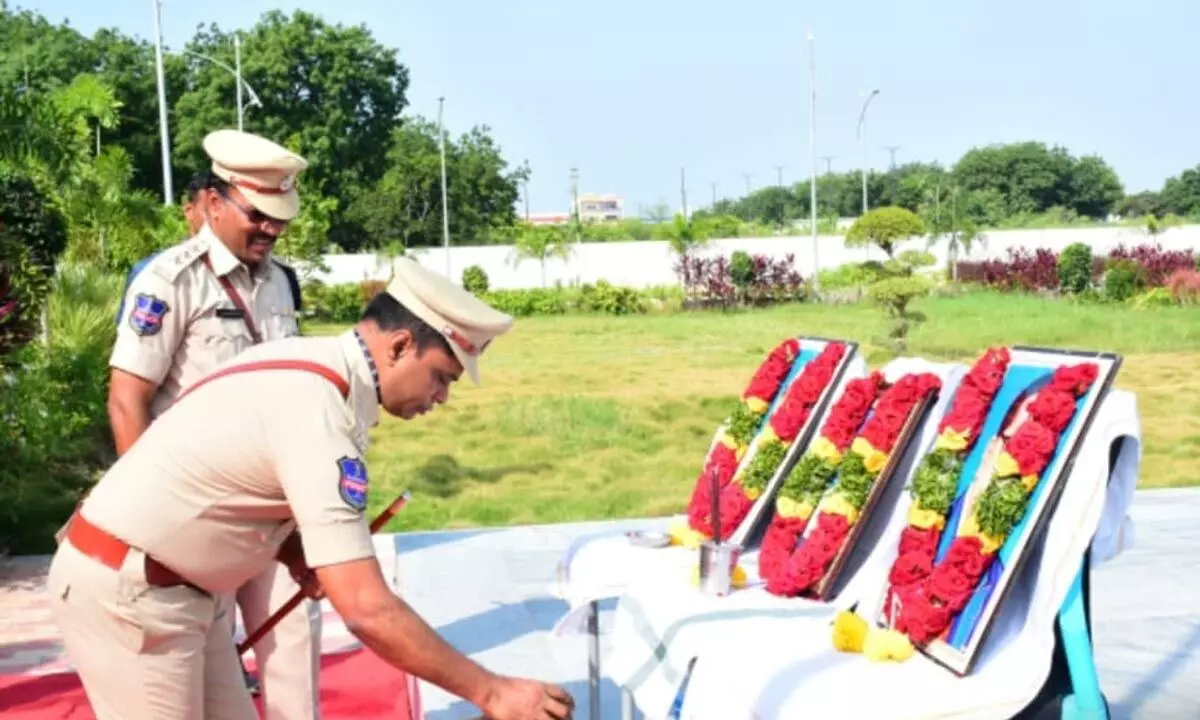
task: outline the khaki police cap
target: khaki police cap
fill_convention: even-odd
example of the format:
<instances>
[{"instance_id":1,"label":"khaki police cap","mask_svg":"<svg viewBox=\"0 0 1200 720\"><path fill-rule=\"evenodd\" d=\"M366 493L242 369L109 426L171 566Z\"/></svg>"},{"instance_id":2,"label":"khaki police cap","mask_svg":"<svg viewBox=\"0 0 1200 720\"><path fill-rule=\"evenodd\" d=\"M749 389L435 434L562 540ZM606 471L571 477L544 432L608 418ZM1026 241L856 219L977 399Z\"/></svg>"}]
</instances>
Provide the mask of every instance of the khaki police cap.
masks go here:
<instances>
[{"instance_id":1,"label":"khaki police cap","mask_svg":"<svg viewBox=\"0 0 1200 720\"><path fill-rule=\"evenodd\" d=\"M204 149L212 161L212 172L240 191L255 208L268 216L281 220L291 220L299 214L300 202L295 186L296 176L309 165L306 160L276 143L254 134L224 128L209 134L203 140Z\"/></svg>"},{"instance_id":2,"label":"khaki police cap","mask_svg":"<svg viewBox=\"0 0 1200 720\"><path fill-rule=\"evenodd\" d=\"M399 257L394 264L395 274L387 289L388 293L413 313L446 337L450 347L474 383L479 385L478 359L492 340L508 331L513 323L513 318L493 308L445 277L424 267L407 257Z\"/></svg>"}]
</instances>

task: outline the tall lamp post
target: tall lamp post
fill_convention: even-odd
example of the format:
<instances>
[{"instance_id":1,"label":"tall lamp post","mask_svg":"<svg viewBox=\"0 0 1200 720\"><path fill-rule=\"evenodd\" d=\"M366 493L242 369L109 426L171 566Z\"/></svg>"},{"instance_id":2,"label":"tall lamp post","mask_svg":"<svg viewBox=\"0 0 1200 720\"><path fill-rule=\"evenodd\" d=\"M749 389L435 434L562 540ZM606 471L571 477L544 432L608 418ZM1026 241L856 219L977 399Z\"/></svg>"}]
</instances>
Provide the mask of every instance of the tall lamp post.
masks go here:
<instances>
[{"instance_id":1,"label":"tall lamp post","mask_svg":"<svg viewBox=\"0 0 1200 720\"><path fill-rule=\"evenodd\" d=\"M439 133L439 145L441 169L441 185L443 232L443 241L446 271L446 277L451 279L450 244L447 195L446 163L445 158L445 137L443 129L443 113L444 97L439 97L438 123Z\"/></svg>"},{"instance_id":2,"label":"tall lamp post","mask_svg":"<svg viewBox=\"0 0 1200 720\"><path fill-rule=\"evenodd\" d=\"M261 99L251 86L242 78L240 70L240 44L235 34L235 68L222 61L207 55L188 50L166 51L168 55L172 54L192 57L208 62L225 70L234 76L237 87L237 119L239 132L244 129L244 113L246 107L263 107ZM249 103L243 102L243 92L249 95Z\"/></svg>"},{"instance_id":3,"label":"tall lamp post","mask_svg":"<svg viewBox=\"0 0 1200 720\"><path fill-rule=\"evenodd\" d=\"M173 187L171 163L168 118L165 87L162 38L161 27L161 0L152 0L154 13L156 69L159 112L161 157L163 178L164 205L173 205Z\"/></svg>"},{"instance_id":4,"label":"tall lamp post","mask_svg":"<svg viewBox=\"0 0 1200 720\"><path fill-rule=\"evenodd\" d=\"M865 215L868 210L867 165L867 151L865 127L865 117L868 106L870 102L880 91L876 89L867 94L863 93L864 97L858 121L857 132L860 143L862 158L862 214Z\"/></svg>"},{"instance_id":5,"label":"tall lamp post","mask_svg":"<svg viewBox=\"0 0 1200 720\"><path fill-rule=\"evenodd\" d=\"M810 189L810 220L811 224L813 268L811 282L812 289L815 295L819 290L818 280L819 272L817 213L817 155L816 132L816 72L814 36L810 28L808 36L810 63L810 136L811 172Z\"/></svg>"}]
</instances>

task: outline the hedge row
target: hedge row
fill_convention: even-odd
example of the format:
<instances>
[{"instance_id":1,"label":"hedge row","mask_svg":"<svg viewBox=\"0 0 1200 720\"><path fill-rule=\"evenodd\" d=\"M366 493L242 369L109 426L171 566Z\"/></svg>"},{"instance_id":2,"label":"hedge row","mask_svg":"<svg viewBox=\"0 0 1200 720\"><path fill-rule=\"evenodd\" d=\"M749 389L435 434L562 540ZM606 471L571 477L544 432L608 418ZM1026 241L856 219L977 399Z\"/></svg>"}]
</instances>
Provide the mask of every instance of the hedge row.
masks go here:
<instances>
[{"instance_id":1,"label":"hedge row","mask_svg":"<svg viewBox=\"0 0 1200 720\"><path fill-rule=\"evenodd\" d=\"M1144 244L1131 248L1121 245L1106 255L1094 256L1089 246L1076 242L1057 254L1045 248L1033 250L1009 248L1006 259L956 263L956 276L959 282L975 283L1007 291L1015 290L1052 293L1123 301L1149 290L1164 290L1155 297L1189 304L1195 302L1193 287L1200 281L1200 258L1191 250L1166 250L1159 244Z\"/></svg>"}]
</instances>

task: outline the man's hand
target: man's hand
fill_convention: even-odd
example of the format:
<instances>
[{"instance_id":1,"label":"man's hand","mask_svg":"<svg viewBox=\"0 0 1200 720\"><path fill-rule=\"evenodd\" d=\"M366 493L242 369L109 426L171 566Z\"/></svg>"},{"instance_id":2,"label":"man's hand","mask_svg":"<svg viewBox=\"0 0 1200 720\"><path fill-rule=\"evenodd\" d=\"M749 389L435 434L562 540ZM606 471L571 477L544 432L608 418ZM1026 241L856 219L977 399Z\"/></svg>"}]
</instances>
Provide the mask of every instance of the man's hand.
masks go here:
<instances>
[{"instance_id":1,"label":"man's hand","mask_svg":"<svg viewBox=\"0 0 1200 720\"><path fill-rule=\"evenodd\" d=\"M300 588L307 597L314 600L320 600L324 599L325 595L323 588L315 573L310 569L306 567L295 568L289 566L289 572L292 578L300 587Z\"/></svg>"},{"instance_id":2,"label":"man's hand","mask_svg":"<svg viewBox=\"0 0 1200 720\"><path fill-rule=\"evenodd\" d=\"M557 686L536 681L518 678L499 677L491 692L485 706L481 708L489 720L569 720L572 716L574 701L568 692Z\"/></svg>"}]
</instances>

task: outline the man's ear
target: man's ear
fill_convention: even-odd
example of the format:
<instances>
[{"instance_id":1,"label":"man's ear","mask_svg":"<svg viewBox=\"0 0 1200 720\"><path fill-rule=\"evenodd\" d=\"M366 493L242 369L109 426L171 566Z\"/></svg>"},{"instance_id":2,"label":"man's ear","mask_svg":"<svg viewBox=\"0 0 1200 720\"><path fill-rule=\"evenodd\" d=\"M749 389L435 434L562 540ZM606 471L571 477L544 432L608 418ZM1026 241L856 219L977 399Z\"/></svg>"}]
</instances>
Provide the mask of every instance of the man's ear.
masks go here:
<instances>
[{"instance_id":1,"label":"man's ear","mask_svg":"<svg viewBox=\"0 0 1200 720\"><path fill-rule=\"evenodd\" d=\"M389 334L388 341L388 362L393 363L405 354L415 353L415 341L411 332L406 329L400 329Z\"/></svg>"}]
</instances>

